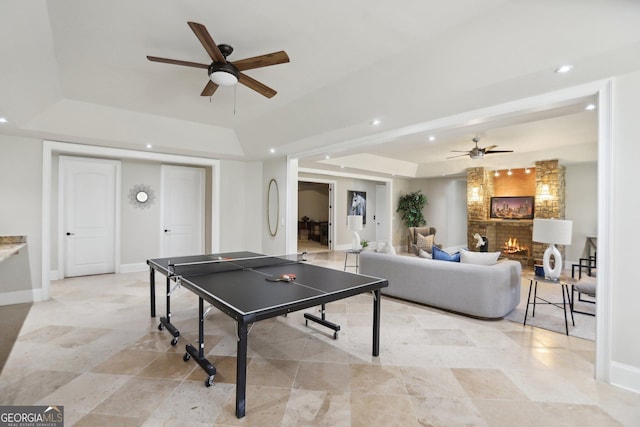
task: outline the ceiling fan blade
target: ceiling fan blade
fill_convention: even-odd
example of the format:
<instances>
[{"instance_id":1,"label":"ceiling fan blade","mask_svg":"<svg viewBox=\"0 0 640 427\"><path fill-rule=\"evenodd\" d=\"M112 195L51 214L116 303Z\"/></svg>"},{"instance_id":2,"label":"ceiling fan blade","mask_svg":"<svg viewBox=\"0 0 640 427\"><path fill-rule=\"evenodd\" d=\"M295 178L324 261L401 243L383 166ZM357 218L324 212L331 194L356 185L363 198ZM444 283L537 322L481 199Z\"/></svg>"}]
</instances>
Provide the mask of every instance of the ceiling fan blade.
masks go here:
<instances>
[{"instance_id":1,"label":"ceiling fan blade","mask_svg":"<svg viewBox=\"0 0 640 427\"><path fill-rule=\"evenodd\" d=\"M289 62L289 58L285 51L280 51L250 58L243 59L238 61L232 62L235 67L240 71L264 67Z\"/></svg>"},{"instance_id":2,"label":"ceiling fan blade","mask_svg":"<svg viewBox=\"0 0 640 427\"><path fill-rule=\"evenodd\" d=\"M209 80L206 85L201 94L201 96L212 96L215 92L219 86L211 81L212 80Z\"/></svg>"},{"instance_id":3,"label":"ceiling fan blade","mask_svg":"<svg viewBox=\"0 0 640 427\"><path fill-rule=\"evenodd\" d=\"M497 147L497 145L491 145L489 146L482 149L482 150L486 152L489 151L493 150L492 149Z\"/></svg>"},{"instance_id":4,"label":"ceiling fan blade","mask_svg":"<svg viewBox=\"0 0 640 427\"><path fill-rule=\"evenodd\" d=\"M512 150L495 150L493 151L485 151L484 154L504 153L510 153L514 151Z\"/></svg>"},{"instance_id":5,"label":"ceiling fan blade","mask_svg":"<svg viewBox=\"0 0 640 427\"><path fill-rule=\"evenodd\" d=\"M470 151L468 150L449 150L452 152L468 153L470 153Z\"/></svg>"},{"instance_id":6,"label":"ceiling fan blade","mask_svg":"<svg viewBox=\"0 0 640 427\"><path fill-rule=\"evenodd\" d=\"M268 98L271 98L277 94L277 92L267 86L243 73L239 73L239 82Z\"/></svg>"},{"instance_id":7,"label":"ceiling fan blade","mask_svg":"<svg viewBox=\"0 0 640 427\"><path fill-rule=\"evenodd\" d=\"M171 64L199 68L208 69L210 65L197 63L187 61L177 60L152 56L147 56L147 60L154 62L166 63Z\"/></svg>"},{"instance_id":8,"label":"ceiling fan blade","mask_svg":"<svg viewBox=\"0 0 640 427\"><path fill-rule=\"evenodd\" d=\"M457 155L445 158L447 159L451 159L459 157L464 157L469 155L468 151L466 154Z\"/></svg>"},{"instance_id":9,"label":"ceiling fan blade","mask_svg":"<svg viewBox=\"0 0 640 427\"><path fill-rule=\"evenodd\" d=\"M227 62L224 56L210 35L208 31L204 25L198 23L192 22L188 22L188 24L207 52L212 60L216 62L226 63Z\"/></svg>"}]
</instances>

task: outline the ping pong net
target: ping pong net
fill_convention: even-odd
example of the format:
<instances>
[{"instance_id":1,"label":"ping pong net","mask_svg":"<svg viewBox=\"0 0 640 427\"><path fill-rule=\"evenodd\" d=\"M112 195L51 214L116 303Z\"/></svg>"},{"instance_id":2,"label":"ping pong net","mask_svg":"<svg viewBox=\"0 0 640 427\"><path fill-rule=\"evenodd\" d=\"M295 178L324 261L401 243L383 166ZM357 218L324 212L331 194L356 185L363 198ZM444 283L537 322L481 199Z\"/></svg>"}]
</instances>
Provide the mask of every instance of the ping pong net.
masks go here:
<instances>
[{"instance_id":1,"label":"ping pong net","mask_svg":"<svg viewBox=\"0 0 640 427\"><path fill-rule=\"evenodd\" d=\"M169 275L182 277L187 276L195 276L241 270L247 270L278 265L294 264L306 261L306 252L291 254L272 256L274 255L261 255L235 258L229 257L211 255L197 261L174 263L168 262Z\"/></svg>"}]
</instances>

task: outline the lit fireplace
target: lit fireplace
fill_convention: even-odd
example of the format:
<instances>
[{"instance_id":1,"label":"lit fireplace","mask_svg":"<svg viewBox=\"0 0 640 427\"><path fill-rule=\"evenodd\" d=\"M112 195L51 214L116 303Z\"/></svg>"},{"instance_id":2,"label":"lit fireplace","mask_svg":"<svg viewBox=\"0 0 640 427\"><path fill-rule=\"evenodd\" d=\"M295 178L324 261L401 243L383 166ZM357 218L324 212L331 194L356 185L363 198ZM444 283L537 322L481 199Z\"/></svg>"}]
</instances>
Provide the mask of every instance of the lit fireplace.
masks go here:
<instances>
[{"instance_id":1,"label":"lit fireplace","mask_svg":"<svg viewBox=\"0 0 640 427\"><path fill-rule=\"evenodd\" d=\"M505 242L503 249L504 252L510 254L524 254L528 253L528 248L523 246L520 246L517 239L515 238L509 238L507 242Z\"/></svg>"}]
</instances>

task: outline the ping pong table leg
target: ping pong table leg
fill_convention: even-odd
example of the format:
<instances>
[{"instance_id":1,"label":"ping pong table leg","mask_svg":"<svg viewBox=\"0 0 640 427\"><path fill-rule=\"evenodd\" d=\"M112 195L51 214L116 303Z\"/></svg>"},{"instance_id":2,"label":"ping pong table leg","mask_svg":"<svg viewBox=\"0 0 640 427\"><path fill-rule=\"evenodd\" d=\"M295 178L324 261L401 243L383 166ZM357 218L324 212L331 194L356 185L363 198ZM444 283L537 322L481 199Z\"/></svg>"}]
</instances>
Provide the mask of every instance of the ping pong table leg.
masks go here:
<instances>
[{"instance_id":1,"label":"ping pong table leg","mask_svg":"<svg viewBox=\"0 0 640 427\"><path fill-rule=\"evenodd\" d=\"M379 356L380 327L380 321L381 299L381 293L380 289L373 291L374 296L373 307L373 333L372 356Z\"/></svg>"},{"instance_id":2,"label":"ping pong table leg","mask_svg":"<svg viewBox=\"0 0 640 427\"><path fill-rule=\"evenodd\" d=\"M317 323L322 325L334 331L333 338L334 340L338 338L338 333L340 330L340 325L334 323L327 320L325 315L326 311L325 304L321 304L321 316L320 318L314 315L307 313L304 314L305 321L305 325L308 326L308 321L310 320Z\"/></svg>"},{"instance_id":3,"label":"ping pong table leg","mask_svg":"<svg viewBox=\"0 0 640 427\"><path fill-rule=\"evenodd\" d=\"M155 270L154 268L150 266L150 305L151 317L156 317L155 291Z\"/></svg>"},{"instance_id":4,"label":"ping pong table leg","mask_svg":"<svg viewBox=\"0 0 640 427\"><path fill-rule=\"evenodd\" d=\"M170 304L171 294L170 284L171 280L168 276L166 279L166 310L167 312L166 317L160 317L160 323L157 329L162 330L164 326L171 333L173 337L171 341L171 345L174 346L177 344L180 333L176 327L171 323L171 311Z\"/></svg>"},{"instance_id":5,"label":"ping pong table leg","mask_svg":"<svg viewBox=\"0 0 640 427\"><path fill-rule=\"evenodd\" d=\"M238 339L237 344L237 361L236 384L236 417L241 418L245 416L246 398L246 380L247 358L247 326L244 322L238 321L237 324L237 335Z\"/></svg>"},{"instance_id":6,"label":"ping pong table leg","mask_svg":"<svg viewBox=\"0 0 640 427\"><path fill-rule=\"evenodd\" d=\"M192 357L207 374L207 378L204 383L206 387L210 387L213 383L216 372L216 368L206 358L204 352L204 322L205 318L204 309L204 303L202 298L199 298L199 347L197 350L192 344L187 344L185 348L186 352L182 358L186 362Z\"/></svg>"}]
</instances>

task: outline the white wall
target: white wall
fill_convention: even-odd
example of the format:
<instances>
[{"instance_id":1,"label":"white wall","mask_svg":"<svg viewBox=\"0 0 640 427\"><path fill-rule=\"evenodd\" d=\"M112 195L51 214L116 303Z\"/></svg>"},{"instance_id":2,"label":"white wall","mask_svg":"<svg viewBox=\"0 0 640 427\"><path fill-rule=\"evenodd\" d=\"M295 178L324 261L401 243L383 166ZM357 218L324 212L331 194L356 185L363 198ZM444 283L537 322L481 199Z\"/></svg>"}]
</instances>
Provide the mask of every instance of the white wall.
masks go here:
<instances>
[{"instance_id":1,"label":"white wall","mask_svg":"<svg viewBox=\"0 0 640 427\"><path fill-rule=\"evenodd\" d=\"M287 196L289 189L287 159L284 157L279 158L264 162L261 184L259 186L262 205L259 222L262 226L262 232L255 237L262 235L262 252L273 255L285 254L287 251L287 241L290 232L297 236L297 221L289 216L294 214L287 211ZM279 219L278 228L275 236L271 236L269 230L267 214L267 202L268 186L271 179L275 179L278 185L279 199ZM294 235L293 239L297 239Z\"/></svg>"},{"instance_id":2,"label":"white wall","mask_svg":"<svg viewBox=\"0 0 640 427\"><path fill-rule=\"evenodd\" d=\"M610 211L612 216L612 234L609 240L610 245L611 273L610 293L611 337L611 382L640 392L640 340L636 329L640 323L640 283L638 269L640 230L638 219L640 211L640 199L638 195L637 175L640 158L640 145L638 141L640 133L640 121L637 116L640 109L640 72L615 78L613 91L612 157L611 161L613 186L612 193L607 195L611 201Z\"/></svg>"},{"instance_id":3,"label":"white wall","mask_svg":"<svg viewBox=\"0 0 640 427\"><path fill-rule=\"evenodd\" d=\"M409 182L409 192L420 190L427 198L427 204L423 211L427 226L436 228L435 242L445 247L466 244L467 223L466 216L466 178L452 177L446 178L415 179Z\"/></svg>"},{"instance_id":4,"label":"white wall","mask_svg":"<svg viewBox=\"0 0 640 427\"><path fill-rule=\"evenodd\" d=\"M157 163L143 162L132 160L123 160L121 164L121 264L144 264L147 259L161 256L160 237L162 224L160 224L161 208L159 200L161 164ZM133 186L143 184L148 186L154 194L154 199L151 203L147 203L144 208L132 204L129 199L129 192Z\"/></svg>"},{"instance_id":5,"label":"white wall","mask_svg":"<svg viewBox=\"0 0 640 427\"><path fill-rule=\"evenodd\" d=\"M221 252L242 251L262 252L263 248L262 236L264 228L264 204L262 186L263 173L262 162L245 162L225 160L220 162L220 178L221 182L220 189L221 193L220 198L221 211L220 247Z\"/></svg>"},{"instance_id":6,"label":"white wall","mask_svg":"<svg viewBox=\"0 0 640 427\"><path fill-rule=\"evenodd\" d=\"M0 264L0 303L13 303L10 293L17 292L30 297L33 291L41 287L41 252L42 238L41 234L42 194L42 164L41 141L30 138L0 135L0 236L27 235L27 247L19 255Z\"/></svg>"},{"instance_id":7,"label":"white wall","mask_svg":"<svg viewBox=\"0 0 640 427\"><path fill-rule=\"evenodd\" d=\"M597 234L598 209L597 204L598 197L597 192L598 181L597 172L597 166L595 162L566 165L565 175L566 193L566 205L565 218L573 221L572 235L572 244L565 247L565 268L573 263L578 263L579 259L586 256L586 236Z\"/></svg>"},{"instance_id":8,"label":"white wall","mask_svg":"<svg viewBox=\"0 0 640 427\"><path fill-rule=\"evenodd\" d=\"M392 223L391 225L393 246L400 251L407 251L407 235L408 229L401 217L401 213L397 212L398 203L401 196L413 191L410 188L410 181L405 179L393 179L393 190L391 196L391 209L393 213L392 218Z\"/></svg>"}]
</instances>

